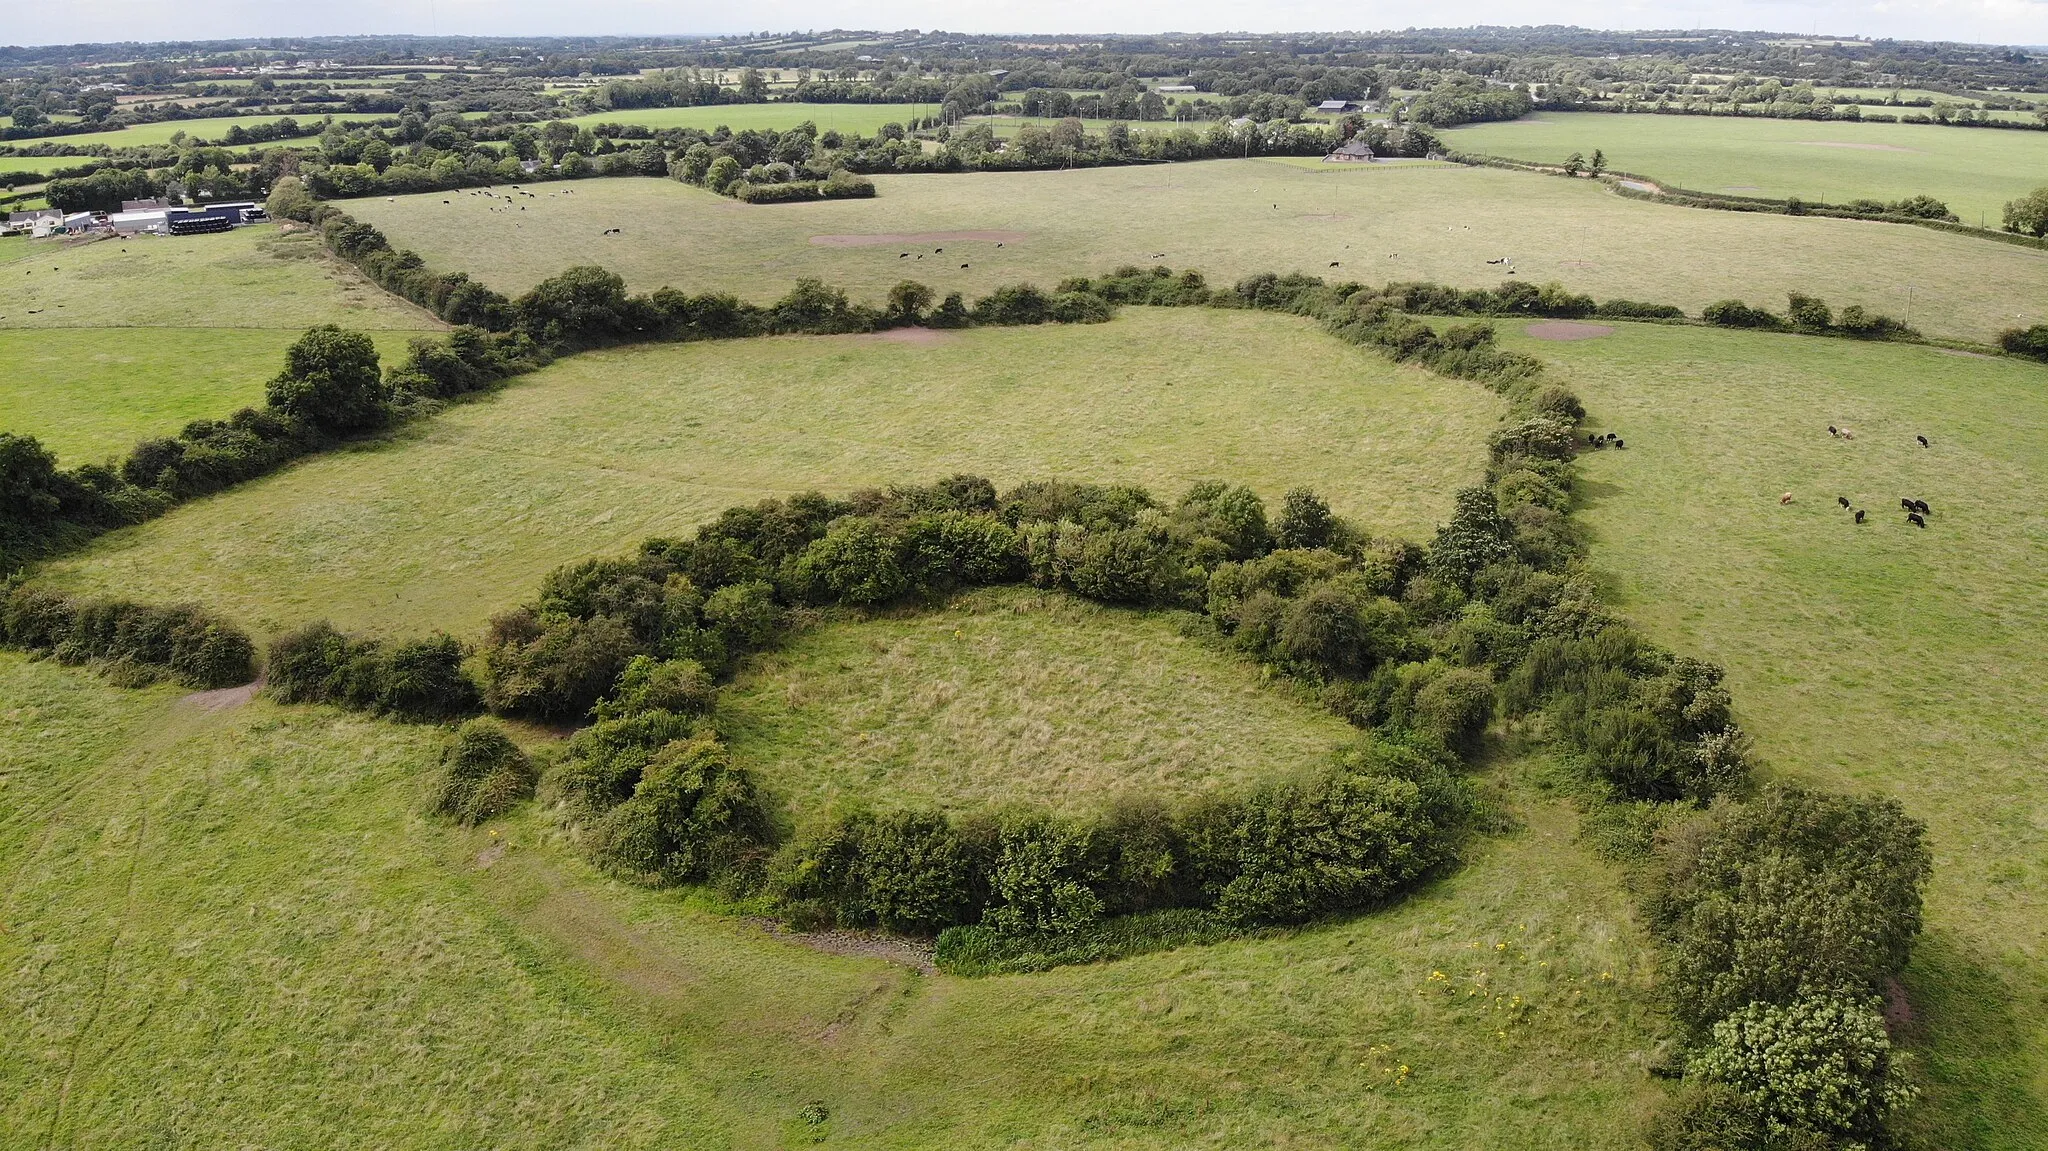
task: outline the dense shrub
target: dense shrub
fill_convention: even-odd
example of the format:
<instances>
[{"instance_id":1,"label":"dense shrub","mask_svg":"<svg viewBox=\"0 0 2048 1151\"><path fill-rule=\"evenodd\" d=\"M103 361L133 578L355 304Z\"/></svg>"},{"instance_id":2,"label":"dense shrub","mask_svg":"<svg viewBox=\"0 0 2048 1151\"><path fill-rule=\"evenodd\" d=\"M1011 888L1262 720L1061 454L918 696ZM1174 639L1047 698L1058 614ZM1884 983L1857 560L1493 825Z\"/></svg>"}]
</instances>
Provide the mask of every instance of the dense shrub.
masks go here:
<instances>
[{"instance_id":1,"label":"dense shrub","mask_svg":"<svg viewBox=\"0 0 2048 1151\"><path fill-rule=\"evenodd\" d=\"M1704 320L1711 324L1727 327L1778 330L1784 327L1785 322L1773 314L1763 309L1751 307L1739 300L1723 300L1708 305L1702 314Z\"/></svg>"},{"instance_id":2,"label":"dense shrub","mask_svg":"<svg viewBox=\"0 0 2048 1151\"><path fill-rule=\"evenodd\" d=\"M102 663L131 682L167 676L191 687L211 689L240 685L254 678L254 646L245 634L205 609L192 606L153 606L113 600L75 600L25 584L10 591L0 616L5 641L14 646L51 655L65 663Z\"/></svg>"},{"instance_id":3,"label":"dense shrub","mask_svg":"<svg viewBox=\"0 0 2048 1151\"><path fill-rule=\"evenodd\" d=\"M1758 1002L1784 1006L1810 996L1877 994L1885 978L1903 969L1921 922L1921 891L1931 867L1922 826L1892 800L1841 796L1776 786L1751 803L1722 805L1698 820L1668 828L1658 849L1658 881L1650 912L1667 947L1668 991L1679 1019L1700 1028Z\"/></svg>"},{"instance_id":4,"label":"dense shrub","mask_svg":"<svg viewBox=\"0 0 2048 1151\"><path fill-rule=\"evenodd\" d=\"M532 795L537 774L529 758L512 740L504 728L492 719L472 719L458 728L443 755L432 806L440 814L470 827L498 816Z\"/></svg>"},{"instance_id":5,"label":"dense shrub","mask_svg":"<svg viewBox=\"0 0 2048 1151\"><path fill-rule=\"evenodd\" d=\"M447 719L475 712L479 702L478 690L462 669L465 652L460 642L445 634L389 645L376 640L349 638L323 620L273 639L266 663L266 691L281 702L322 702L387 714L404 719L427 721Z\"/></svg>"},{"instance_id":6,"label":"dense shrub","mask_svg":"<svg viewBox=\"0 0 2048 1151\"><path fill-rule=\"evenodd\" d=\"M978 914L977 879L978 862L946 816L933 812L854 813L833 817L797 836L778 856L771 871L771 888L796 920L878 928L892 931L931 935L950 925L971 921Z\"/></svg>"},{"instance_id":7,"label":"dense shrub","mask_svg":"<svg viewBox=\"0 0 2048 1151\"><path fill-rule=\"evenodd\" d=\"M588 714L598 699L609 691L637 649L631 631L616 617L603 614L586 620L564 615L541 615L526 607L493 618L483 651L483 701L494 712L555 720L576 720Z\"/></svg>"},{"instance_id":8,"label":"dense shrub","mask_svg":"<svg viewBox=\"0 0 2048 1151\"><path fill-rule=\"evenodd\" d=\"M2048 362L2048 324L2038 324L2025 329L2009 329L2001 333L1999 342L2002 349L2009 353Z\"/></svg>"},{"instance_id":9,"label":"dense shrub","mask_svg":"<svg viewBox=\"0 0 2048 1151\"><path fill-rule=\"evenodd\" d=\"M715 739L702 737L670 741L646 763L630 797L596 819L589 828L592 853L607 870L663 884L674 884L722 878L745 870L756 860L767 837L766 820L750 779Z\"/></svg>"},{"instance_id":10,"label":"dense shrub","mask_svg":"<svg viewBox=\"0 0 2048 1151\"><path fill-rule=\"evenodd\" d=\"M1452 782L1436 773L1421 781L1336 770L1304 782L1265 786L1248 799L1227 828L1207 842L1203 870L1223 880L1214 895L1217 912L1234 922L1298 922L1339 909L1361 907L1382 900L1452 854L1450 830L1456 821Z\"/></svg>"},{"instance_id":11,"label":"dense shrub","mask_svg":"<svg viewBox=\"0 0 2048 1151\"><path fill-rule=\"evenodd\" d=\"M1749 1003L1713 1025L1711 1040L1690 1059L1688 1074L1727 1085L1760 1116L1768 1139L1796 1137L1812 1132L1869 1138L1881 1134L1883 1118L1914 1096L1895 1070L1890 1041L1881 1015L1868 999L1833 994L1801 997L1787 1004Z\"/></svg>"}]
</instances>

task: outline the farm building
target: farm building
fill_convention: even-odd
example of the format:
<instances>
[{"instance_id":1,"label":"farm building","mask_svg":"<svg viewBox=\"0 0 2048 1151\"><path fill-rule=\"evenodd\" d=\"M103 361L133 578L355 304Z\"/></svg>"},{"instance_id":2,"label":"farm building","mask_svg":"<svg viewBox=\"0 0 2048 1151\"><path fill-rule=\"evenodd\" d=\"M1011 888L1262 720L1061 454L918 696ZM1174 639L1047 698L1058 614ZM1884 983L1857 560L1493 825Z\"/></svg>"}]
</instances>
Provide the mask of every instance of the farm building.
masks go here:
<instances>
[{"instance_id":1,"label":"farm building","mask_svg":"<svg viewBox=\"0 0 2048 1151\"><path fill-rule=\"evenodd\" d=\"M55 208L8 213L5 222L5 230L10 233L25 232L37 237L46 236L63 224L63 214Z\"/></svg>"},{"instance_id":2,"label":"farm building","mask_svg":"<svg viewBox=\"0 0 2048 1151\"><path fill-rule=\"evenodd\" d=\"M1335 114L1358 112L1364 110L1364 106L1360 102L1344 100L1324 100L1319 103L1315 109L1318 113Z\"/></svg>"},{"instance_id":3,"label":"farm building","mask_svg":"<svg viewBox=\"0 0 2048 1151\"><path fill-rule=\"evenodd\" d=\"M1373 162L1375 155L1369 144L1361 137L1355 137L1324 157L1325 162Z\"/></svg>"}]
</instances>

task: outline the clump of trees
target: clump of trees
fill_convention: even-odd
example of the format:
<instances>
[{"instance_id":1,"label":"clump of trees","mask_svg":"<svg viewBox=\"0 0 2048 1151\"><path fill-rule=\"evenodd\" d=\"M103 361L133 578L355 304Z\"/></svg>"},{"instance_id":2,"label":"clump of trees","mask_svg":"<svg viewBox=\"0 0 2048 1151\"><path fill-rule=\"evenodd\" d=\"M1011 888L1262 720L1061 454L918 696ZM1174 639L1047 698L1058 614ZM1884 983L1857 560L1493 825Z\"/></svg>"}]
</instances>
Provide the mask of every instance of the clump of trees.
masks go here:
<instances>
[{"instance_id":1,"label":"clump of trees","mask_svg":"<svg viewBox=\"0 0 2048 1151\"><path fill-rule=\"evenodd\" d=\"M2003 207L2002 222L2005 230L2012 233L2040 238L2048 236L2048 186L2043 186L2022 197L2009 202Z\"/></svg>"}]
</instances>

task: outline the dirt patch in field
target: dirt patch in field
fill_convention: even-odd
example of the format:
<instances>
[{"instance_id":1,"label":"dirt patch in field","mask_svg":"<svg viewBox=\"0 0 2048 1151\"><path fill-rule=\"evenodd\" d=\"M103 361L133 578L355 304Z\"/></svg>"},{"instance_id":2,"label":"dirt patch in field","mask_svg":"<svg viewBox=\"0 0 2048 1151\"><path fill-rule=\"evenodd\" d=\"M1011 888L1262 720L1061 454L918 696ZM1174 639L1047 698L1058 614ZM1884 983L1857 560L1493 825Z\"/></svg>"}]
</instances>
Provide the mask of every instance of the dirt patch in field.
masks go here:
<instances>
[{"instance_id":1,"label":"dirt patch in field","mask_svg":"<svg viewBox=\"0 0 2048 1151\"><path fill-rule=\"evenodd\" d=\"M937 973L930 945L911 940L872 933L845 930L795 931L772 919L758 918L751 920L775 938L787 940L825 953L842 956L880 959L930 975Z\"/></svg>"},{"instance_id":2,"label":"dirt patch in field","mask_svg":"<svg viewBox=\"0 0 2048 1151\"><path fill-rule=\"evenodd\" d=\"M1884 998L1883 1017L1889 1034L1897 1036L1911 1028L1916 1020L1916 1014L1902 985L1895 979L1888 978L1883 986Z\"/></svg>"},{"instance_id":3,"label":"dirt patch in field","mask_svg":"<svg viewBox=\"0 0 2048 1151\"><path fill-rule=\"evenodd\" d=\"M1655 194L1662 194L1661 187L1651 182L1632 179L1618 179L1619 185L1635 190Z\"/></svg>"},{"instance_id":4,"label":"dirt patch in field","mask_svg":"<svg viewBox=\"0 0 2048 1151\"><path fill-rule=\"evenodd\" d=\"M1002 230L977 230L895 234L848 234L811 236L808 241L815 246L842 248L873 246L911 246L976 241L1002 243L1018 242L1028 238L1028 233Z\"/></svg>"},{"instance_id":5,"label":"dirt patch in field","mask_svg":"<svg viewBox=\"0 0 2048 1151\"><path fill-rule=\"evenodd\" d=\"M853 338L863 341L929 346L949 343L959 339L956 333L920 327L905 327L858 335Z\"/></svg>"},{"instance_id":6,"label":"dirt patch in field","mask_svg":"<svg viewBox=\"0 0 2048 1151\"><path fill-rule=\"evenodd\" d=\"M1611 326L1560 321L1548 321L1529 324L1525 329L1526 335L1539 340L1558 342L1571 342L1599 338L1611 335L1615 330Z\"/></svg>"},{"instance_id":7,"label":"dirt patch in field","mask_svg":"<svg viewBox=\"0 0 2048 1151\"><path fill-rule=\"evenodd\" d=\"M1900 153L1917 153L1921 150L1885 144L1854 142L1816 141L1798 141L1800 145Z\"/></svg>"},{"instance_id":8,"label":"dirt patch in field","mask_svg":"<svg viewBox=\"0 0 2048 1151\"><path fill-rule=\"evenodd\" d=\"M183 705L193 707L205 712L217 712L237 708L247 704L264 685L265 679L259 676L257 680L241 686L190 693L178 701Z\"/></svg>"}]
</instances>

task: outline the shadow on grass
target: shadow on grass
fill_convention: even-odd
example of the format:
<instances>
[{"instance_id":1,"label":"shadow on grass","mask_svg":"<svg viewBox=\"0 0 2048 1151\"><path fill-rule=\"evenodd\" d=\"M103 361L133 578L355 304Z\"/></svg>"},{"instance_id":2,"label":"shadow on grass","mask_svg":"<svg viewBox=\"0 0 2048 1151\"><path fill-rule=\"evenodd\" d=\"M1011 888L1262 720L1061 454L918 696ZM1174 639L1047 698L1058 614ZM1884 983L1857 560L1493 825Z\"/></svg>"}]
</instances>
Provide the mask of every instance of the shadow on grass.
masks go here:
<instances>
[{"instance_id":1,"label":"shadow on grass","mask_svg":"<svg viewBox=\"0 0 2048 1151\"><path fill-rule=\"evenodd\" d=\"M2038 1111L2036 1085L2048 1071L2026 1037L2040 1031L2040 1020L2022 1020L2022 1014L2041 1014L2044 1004L2018 1000L2015 991L2048 983L2048 973L2018 957L2006 962L1987 961L1965 950L1965 944L1945 931L1931 931L1919 941L1905 981L1915 1017L1903 1037L1918 1059L1923 1098L1905 1117L1906 1146L1927 1151L1967 1151L2048 1147L2048 1118Z\"/></svg>"}]
</instances>

